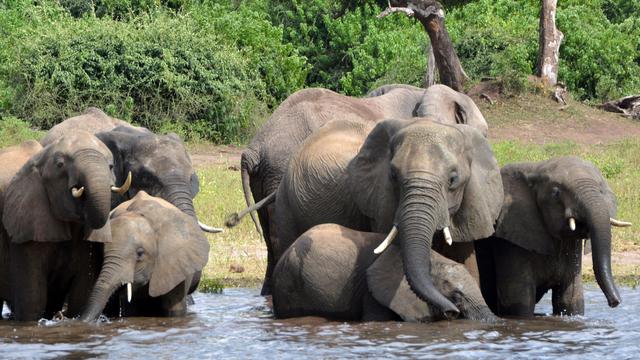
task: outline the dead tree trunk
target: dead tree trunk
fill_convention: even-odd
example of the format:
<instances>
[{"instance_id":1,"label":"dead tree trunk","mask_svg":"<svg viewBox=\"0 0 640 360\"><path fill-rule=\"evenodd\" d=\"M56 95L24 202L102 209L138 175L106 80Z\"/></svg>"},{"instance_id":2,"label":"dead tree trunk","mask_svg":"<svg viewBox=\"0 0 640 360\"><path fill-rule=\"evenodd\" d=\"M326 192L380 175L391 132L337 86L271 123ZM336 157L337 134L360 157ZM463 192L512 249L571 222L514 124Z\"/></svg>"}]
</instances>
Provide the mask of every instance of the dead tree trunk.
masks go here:
<instances>
[{"instance_id":1,"label":"dead tree trunk","mask_svg":"<svg viewBox=\"0 0 640 360\"><path fill-rule=\"evenodd\" d=\"M457 91L463 91L463 87L465 76L458 57L454 49L449 35L445 27L444 20L444 11L441 4L437 1L429 0L412 0L408 1L392 1L393 6L398 6L388 8L378 16L383 17L395 12L402 12L409 16L415 16L421 23L428 34L433 50L436 65L441 82L446 85Z\"/></svg>"},{"instance_id":2,"label":"dead tree trunk","mask_svg":"<svg viewBox=\"0 0 640 360\"><path fill-rule=\"evenodd\" d=\"M427 67L425 75L424 87L427 88L437 83L436 76L436 68L435 57L433 47L429 43L428 52L428 56Z\"/></svg>"},{"instance_id":3,"label":"dead tree trunk","mask_svg":"<svg viewBox=\"0 0 640 360\"><path fill-rule=\"evenodd\" d=\"M561 42L563 38L563 33L556 28L555 20L557 4L557 0L541 0L541 8L539 32L539 47L537 71L537 76L541 78L547 85L553 86L557 84L558 77L559 57L559 51Z\"/></svg>"}]
</instances>

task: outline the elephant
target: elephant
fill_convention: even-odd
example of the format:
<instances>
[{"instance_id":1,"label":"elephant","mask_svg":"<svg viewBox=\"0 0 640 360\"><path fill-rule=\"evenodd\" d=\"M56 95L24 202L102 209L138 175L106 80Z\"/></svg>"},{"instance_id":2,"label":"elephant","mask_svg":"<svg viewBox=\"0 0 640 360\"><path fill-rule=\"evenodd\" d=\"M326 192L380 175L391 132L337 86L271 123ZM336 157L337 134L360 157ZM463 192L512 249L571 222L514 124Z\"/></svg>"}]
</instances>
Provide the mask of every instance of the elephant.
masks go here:
<instances>
[{"instance_id":1,"label":"elephant","mask_svg":"<svg viewBox=\"0 0 640 360\"><path fill-rule=\"evenodd\" d=\"M449 125L437 123L429 118L417 118L412 120L387 119L377 124L373 129L357 121L337 120L330 122L311 135L291 160L275 197L276 207L276 225L279 231L278 242L273 244L275 262L301 234L315 225L326 223L335 223L355 230L397 234L407 279L412 289L419 298L433 304L449 316L455 316L459 310L435 289L429 274L431 248L444 240L451 245L443 247L451 254L442 254L475 269L472 240L490 237L503 202L502 182L496 160L486 138L476 129L466 125Z\"/></svg>"},{"instance_id":2,"label":"elephant","mask_svg":"<svg viewBox=\"0 0 640 360\"><path fill-rule=\"evenodd\" d=\"M121 192L126 191L126 187L114 187L113 160L111 153L102 142L88 132L78 131L66 135L44 147L28 158L0 193L0 203L2 207L2 229L0 243L1 268L0 299L8 303L16 320L23 321L37 320L43 317L49 318L67 302L67 314L73 316L83 309L87 296L102 261L99 247L91 243L100 233L100 239L109 240L108 218L112 191ZM0 153L0 169L15 168L29 155L41 146L31 143L23 146L24 153L12 151Z\"/></svg>"},{"instance_id":3,"label":"elephant","mask_svg":"<svg viewBox=\"0 0 640 360\"><path fill-rule=\"evenodd\" d=\"M0 150L0 157L3 165L0 169L0 193L3 193L13 177L28 160L42 149L42 146L36 140L29 140L20 144L8 147ZM2 215L2 205L0 202L0 220Z\"/></svg>"},{"instance_id":4,"label":"elephant","mask_svg":"<svg viewBox=\"0 0 640 360\"><path fill-rule=\"evenodd\" d=\"M80 115L67 119L51 128L40 141L41 145L45 146L54 142L62 136L72 131L79 130L83 130L94 134L103 131L111 130L119 126L123 126L134 127L126 122L109 116L97 107L89 107Z\"/></svg>"},{"instance_id":5,"label":"elephant","mask_svg":"<svg viewBox=\"0 0 640 360\"><path fill-rule=\"evenodd\" d=\"M583 248L582 239L590 238L593 249L592 255L596 280L607 299L609 306L614 307L620 303L621 299L611 274L611 225L631 225L614 219L616 212L616 198L600 171L591 163L576 157L569 156L553 158L542 162L509 164L501 169L505 197L493 237L476 242L476 253L480 275L481 290L488 304L495 313L502 316L532 317L535 305L547 291L552 290L553 313L557 315L582 315L584 311L581 265Z\"/></svg>"},{"instance_id":6,"label":"elephant","mask_svg":"<svg viewBox=\"0 0 640 360\"><path fill-rule=\"evenodd\" d=\"M111 315L130 316L184 316L186 312L186 298L194 273L202 270L208 260L209 246L208 240L191 217L166 201L149 195L145 191L140 191L131 199L121 204L110 213L111 241L104 244L104 262L100 274L89 298L88 304L80 319L86 321L95 320L104 308L112 294L119 292L119 300L129 297L128 301L121 300L118 311Z\"/></svg>"},{"instance_id":7,"label":"elephant","mask_svg":"<svg viewBox=\"0 0 640 360\"><path fill-rule=\"evenodd\" d=\"M192 164L191 159L178 135L171 133L167 135L157 135L144 128L136 128L121 126L109 131L101 132L96 135L111 151L114 157L114 172L118 181L125 178L127 173L131 173L133 177L132 185L129 190L121 196L114 196L112 209L125 201L132 199L138 191L144 191L150 195L162 198L193 218L204 232L217 233L223 230L211 227L198 221L193 203L193 199L199 191L199 181ZM192 282L190 292L194 292L199 283L200 274L198 270Z\"/></svg>"},{"instance_id":8,"label":"elephant","mask_svg":"<svg viewBox=\"0 0 640 360\"><path fill-rule=\"evenodd\" d=\"M258 210L259 225L251 208L253 200L257 203L273 195L277 190L291 156L312 133L332 120L338 119L359 121L372 125L387 118L409 119L413 117L430 116L442 122L451 124L466 123L475 126L486 135L487 127L486 121L473 101L467 96L442 85L434 86L424 89L403 85L388 85L372 92L373 96L362 98L356 98L342 95L326 89L316 88L303 89L289 96L274 112L267 122L262 126L241 156L241 176L244 195L248 207L239 214L232 214L225 223L229 227L235 226L244 215L250 214L256 226L257 231L263 235L270 255L272 245L277 239L277 231L273 220L276 204L270 203ZM268 288L262 288L262 295L269 294ZM270 259L270 263L275 264L274 259Z\"/></svg>"},{"instance_id":9,"label":"elephant","mask_svg":"<svg viewBox=\"0 0 640 360\"><path fill-rule=\"evenodd\" d=\"M415 322L430 322L444 319L443 314L436 308L421 300L411 291L403 272L403 262L399 247L393 243L381 254L375 254L374 250L385 238L384 234L357 231L334 224L322 224L313 227L299 237L280 259L274 270L273 297L273 310L276 318L286 318L304 316L319 316L344 321L355 320L374 321L399 320ZM430 275L436 288L459 309L461 317L475 320L496 321L495 317L486 304L475 280L464 266L432 251Z\"/></svg>"}]
</instances>

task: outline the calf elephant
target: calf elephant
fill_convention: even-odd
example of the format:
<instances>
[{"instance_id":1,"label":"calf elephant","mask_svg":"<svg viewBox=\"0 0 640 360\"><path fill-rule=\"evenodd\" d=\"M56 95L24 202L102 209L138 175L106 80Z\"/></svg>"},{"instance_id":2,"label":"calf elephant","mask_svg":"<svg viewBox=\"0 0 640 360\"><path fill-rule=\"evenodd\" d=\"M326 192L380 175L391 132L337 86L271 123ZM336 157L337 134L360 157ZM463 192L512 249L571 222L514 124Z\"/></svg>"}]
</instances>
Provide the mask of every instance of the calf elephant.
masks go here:
<instances>
[{"instance_id":1,"label":"calf elephant","mask_svg":"<svg viewBox=\"0 0 640 360\"><path fill-rule=\"evenodd\" d=\"M93 320L101 313L111 295L118 291L120 300L130 295L129 302L122 301L117 313L110 315L131 316L182 316L186 314L186 298L194 273L201 271L208 259L209 245L208 240L189 216L164 200L149 196L145 191L139 191L132 199L119 205L110 215L112 241L104 244L104 263L96 284L89 299L87 307L81 318L85 320Z\"/></svg>"},{"instance_id":2,"label":"calf elephant","mask_svg":"<svg viewBox=\"0 0 640 360\"><path fill-rule=\"evenodd\" d=\"M93 107L89 107L81 114L70 118L52 127L40 141L41 145L44 146L51 144L64 135L74 131L81 130L94 134L103 131L108 131L120 126L133 127L126 122L109 116L100 109Z\"/></svg>"},{"instance_id":3,"label":"calf elephant","mask_svg":"<svg viewBox=\"0 0 640 360\"><path fill-rule=\"evenodd\" d=\"M494 232L493 226L502 205L502 185L496 160L487 141L479 131L466 125L445 125L422 118L411 120L386 120L378 123L371 132L367 126L355 121L332 121L315 132L292 158L276 196L276 225L279 231L278 242L273 244L274 257L276 261L299 236L314 225L334 223L356 230L398 234L407 280L418 297L435 305L444 312L457 313L455 306L435 289L429 275L432 240L435 234L437 242L443 239L467 255L458 261L475 261L472 243L452 244L484 238Z\"/></svg>"},{"instance_id":4,"label":"calf elephant","mask_svg":"<svg viewBox=\"0 0 640 360\"><path fill-rule=\"evenodd\" d=\"M372 96L365 98L355 98L342 95L329 90L316 88L301 90L288 97L276 110L268 121L263 125L242 155L241 162L242 185L247 205L250 206L252 201L258 202L275 193L284 174L289 160L308 136L328 122L335 119L352 120L372 125L386 118L409 119L413 117L429 116L438 121L451 124L462 123L470 124L476 127L486 135L487 125L484 118L473 101L467 96L442 85L424 89L403 85L389 85L372 92ZM257 230L263 234L268 250L278 240L273 220L276 204L271 203L258 211L261 227ZM239 220L239 216L232 216L227 222L227 226L234 226ZM269 288L263 288L262 293L267 294ZM270 263L275 264L274 259L270 259ZM257 228L257 220L253 218Z\"/></svg>"},{"instance_id":5,"label":"calf elephant","mask_svg":"<svg viewBox=\"0 0 640 360\"><path fill-rule=\"evenodd\" d=\"M83 130L62 137L38 151L28 159L0 194L0 203L2 207L2 237L0 247L2 281L0 291L0 299L8 302L16 320L36 320L43 317L50 317L61 309L66 298L68 302L67 313L72 316L78 314L84 306L90 288L101 263L99 251L90 243L85 240L101 234L100 239L109 239L109 229L106 225L110 208L110 191L125 191L127 188L115 188L112 170L113 161L110 151L96 138ZM12 152L3 152L0 156L0 168L16 167L16 159L25 156ZM39 146L28 145L26 150L28 154Z\"/></svg>"},{"instance_id":6,"label":"calf elephant","mask_svg":"<svg viewBox=\"0 0 640 360\"><path fill-rule=\"evenodd\" d=\"M481 288L487 302L496 314L508 316L533 316L535 305L548 290L552 290L553 314L584 314L584 305L581 275L582 239L590 238L593 248L593 260L595 276L611 307L617 306L621 301L611 273L611 225L628 225L613 219L616 213L616 201L615 196L596 167L590 163L575 157L561 157L537 163L523 163L507 165L501 171L505 195L505 199L494 236L476 243L476 252L480 272Z\"/></svg>"},{"instance_id":7,"label":"calf elephant","mask_svg":"<svg viewBox=\"0 0 640 360\"><path fill-rule=\"evenodd\" d=\"M394 243L380 255L374 254L374 249L384 240L385 234L359 232L334 224L324 224L313 227L302 235L283 255L275 268L273 288L273 306L275 317L284 318L313 315L342 320L396 320L430 322L444 318L440 310L419 299L411 290L403 273L403 260L398 247ZM494 316L484 301L477 283L463 266L446 258L434 251L431 255L431 269L430 274L436 288L460 310L461 317L478 320L496 320Z\"/></svg>"}]
</instances>

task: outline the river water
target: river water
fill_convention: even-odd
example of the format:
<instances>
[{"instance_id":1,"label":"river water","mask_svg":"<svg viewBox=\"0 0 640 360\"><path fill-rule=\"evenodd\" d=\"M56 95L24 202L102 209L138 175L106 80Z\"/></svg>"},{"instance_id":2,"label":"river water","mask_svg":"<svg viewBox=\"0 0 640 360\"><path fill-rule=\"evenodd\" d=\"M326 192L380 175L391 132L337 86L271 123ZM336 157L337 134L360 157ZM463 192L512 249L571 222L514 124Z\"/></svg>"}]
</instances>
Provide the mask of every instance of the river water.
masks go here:
<instances>
[{"instance_id":1,"label":"river water","mask_svg":"<svg viewBox=\"0 0 640 360\"><path fill-rule=\"evenodd\" d=\"M582 359L586 357L618 359L640 358L640 289L620 288L623 301L619 308L609 309L604 296L596 286L585 286L585 316L573 317L541 316L531 320L506 320L493 324L463 320L429 324L387 323L356 323L330 322L315 318L277 320L273 318L265 298L258 296L258 289L227 289L221 294L195 294L195 302L186 318L128 318L93 324L82 324L75 321L44 321L39 324L21 324L6 320L0 321L0 358L53 358L69 356L77 358L96 357L152 359L198 358L226 359L269 358L353 358L357 357L378 358L424 358L437 357L458 358L545 358ZM548 293L535 310L539 313L551 313L550 298Z\"/></svg>"}]
</instances>

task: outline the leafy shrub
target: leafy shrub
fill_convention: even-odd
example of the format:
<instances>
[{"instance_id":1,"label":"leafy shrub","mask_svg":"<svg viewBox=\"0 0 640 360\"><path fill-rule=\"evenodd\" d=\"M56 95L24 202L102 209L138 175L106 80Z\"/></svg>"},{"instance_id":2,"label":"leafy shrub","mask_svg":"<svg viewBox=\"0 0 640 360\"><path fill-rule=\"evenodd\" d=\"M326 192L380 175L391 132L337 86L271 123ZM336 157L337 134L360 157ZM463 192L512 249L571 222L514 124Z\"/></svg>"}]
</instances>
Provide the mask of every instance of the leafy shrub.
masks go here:
<instances>
[{"instance_id":1,"label":"leafy shrub","mask_svg":"<svg viewBox=\"0 0 640 360\"><path fill-rule=\"evenodd\" d=\"M111 115L126 119L156 130L171 122L193 136L211 140L229 142L242 141L248 134L254 122L264 116L268 106L272 106L302 85L305 72L303 59L296 55L291 46L281 44L281 31L251 11L234 15L221 6L213 4L211 8L195 7L185 14L157 13L154 17L142 16L126 22L88 16L78 20L63 14L46 26L34 22L13 32L11 41L16 45L15 51L5 54L7 61L0 77L17 89L12 97L3 99L12 114L31 120L34 125L47 128L90 105L101 107ZM244 37L246 44L240 44L241 33L240 29L252 29L257 35ZM208 23L200 14L210 15ZM221 14L218 18L211 19L216 13Z\"/></svg>"}]
</instances>

